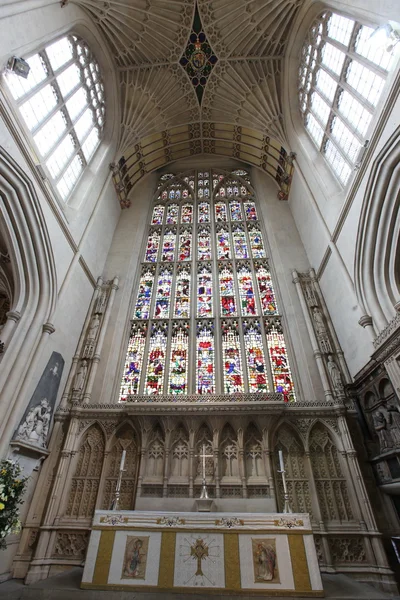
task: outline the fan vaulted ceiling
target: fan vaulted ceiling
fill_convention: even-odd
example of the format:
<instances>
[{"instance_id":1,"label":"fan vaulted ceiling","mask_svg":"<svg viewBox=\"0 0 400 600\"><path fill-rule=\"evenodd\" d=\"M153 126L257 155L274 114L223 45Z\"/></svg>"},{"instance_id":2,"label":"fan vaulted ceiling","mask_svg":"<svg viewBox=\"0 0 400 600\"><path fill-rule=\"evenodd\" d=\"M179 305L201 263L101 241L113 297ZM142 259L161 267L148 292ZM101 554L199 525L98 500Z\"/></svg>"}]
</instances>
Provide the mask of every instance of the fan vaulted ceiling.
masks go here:
<instances>
[{"instance_id":1,"label":"fan vaulted ceiling","mask_svg":"<svg viewBox=\"0 0 400 600\"><path fill-rule=\"evenodd\" d=\"M197 4L203 30L217 60L207 80L200 103L191 79L179 62L186 48L193 25L196 6L195 0L111 0L104 2L93 0L70 0L87 10L102 32L114 56L120 77L121 115L121 131L119 143L119 161L114 170L116 185L123 205L128 205L129 191L142 175L177 158L207 152L239 158L263 168L275 178L280 186L281 197L287 197L292 167L291 160L287 161L284 149L286 142L281 103L281 76L287 34L302 0L198 0Z\"/></svg>"}]
</instances>

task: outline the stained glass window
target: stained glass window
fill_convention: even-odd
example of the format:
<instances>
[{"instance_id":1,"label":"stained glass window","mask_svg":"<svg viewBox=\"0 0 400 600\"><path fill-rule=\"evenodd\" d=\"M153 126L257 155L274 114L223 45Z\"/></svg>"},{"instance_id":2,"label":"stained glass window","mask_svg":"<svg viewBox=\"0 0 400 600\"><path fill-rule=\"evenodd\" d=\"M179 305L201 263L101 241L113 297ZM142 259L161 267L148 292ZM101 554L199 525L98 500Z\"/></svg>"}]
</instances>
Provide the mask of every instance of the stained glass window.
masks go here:
<instances>
[{"instance_id":1,"label":"stained glass window","mask_svg":"<svg viewBox=\"0 0 400 600\"><path fill-rule=\"evenodd\" d=\"M224 391L228 394L244 392L244 387L241 360L241 345L239 335L239 327L237 322L222 322L222 345L223 361L224 383Z\"/></svg>"},{"instance_id":2,"label":"stained glass window","mask_svg":"<svg viewBox=\"0 0 400 600\"><path fill-rule=\"evenodd\" d=\"M120 401L125 401L129 395L133 395L138 394L139 389L140 377L142 369L145 345L146 343L146 325L133 322L128 347L124 368L124 372L121 385L120 396Z\"/></svg>"},{"instance_id":3,"label":"stained glass window","mask_svg":"<svg viewBox=\"0 0 400 600\"><path fill-rule=\"evenodd\" d=\"M267 373L265 359L264 346L260 329L259 321L248 322L244 321L244 335L247 359L247 363L249 386L249 392L268 392L269 389L268 384Z\"/></svg>"},{"instance_id":4,"label":"stained glass window","mask_svg":"<svg viewBox=\"0 0 400 600\"><path fill-rule=\"evenodd\" d=\"M215 357L213 323L199 323L197 334L197 353L196 376L196 388L198 394L212 394L215 390L214 382L215 376Z\"/></svg>"},{"instance_id":5,"label":"stained glass window","mask_svg":"<svg viewBox=\"0 0 400 600\"><path fill-rule=\"evenodd\" d=\"M185 229L181 231L179 238L179 244L178 261L190 261L191 259L192 237L192 233L190 229Z\"/></svg>"},{"instance_id":6,"label":"stained glass window","mask_svg":"<svg viewBox=\"0 0 400 600\"><path fill-rule=\"evenodd\" d=\"M157 286L156 299L154 313L154 317L158 319L163 319L169 317L170 304L172 281L172 274L171 269L165 268L160 273L158 277Z\"/></svg>"},{"instance_id":7,"label":"stained glass window","mask_svg":"<svg viewBox=\"0 0 400 600\"><path fill-rule=\"evenodd\" d=\"M295 400L294 388L288 359L286 346L280 323L276 324L266 321L265 325L267 334L267 340L275 390L283 394L286 402Z\"/></svg>"},{"instance_id":8,"label":"stained glass window","mask_svg":"<svg viewBox=\"0 0 400 600\"><path fill-rule=\"evenodd\" d=\"M135 309L135 318L140 319L148 319L150 311L150 304L151 300L154 281L154 271L147 267L140 280L139 287Z\"/></svg>"},{"instance_id":9,"label":"stained glass window","mask_svg":"<svg viewBox=\"0 0 400 600\"><path fill-rule=\"evenodd\" d=\"M162 252L162 256L161 261L173 262L175 253L176 231L175 230L166 230L164 234Z\"/></svg>"},{"instance_id":10,"label":"stained glass window","mask_svg":"<svg viewBox=\"0 0 400 600\"><path fill-rule=\"evenodd\" d=\"M190 272L187 268L183 268L178 271L176 279L175 301L174 312L174 317L181 318L189 318L190 314L190 282L191 284L190 276Z\"/></svg>"},{"instance_id":11,"label":"stained glass window","mask_svg":"<svg viewBox=\"0 0 400 600\"><path fill-rule=\"evenodd\" d=\"M220 268L219 279L219 289L220 295L221 315L223 316L236 316L237 312L235 296L234 280L232 266L223 264Z\"/></svg>"},{"instance_id":12,"label":"stained glass window","mask_svg":"<svg viewBox=\"0 0 400 600\"><path fill-rule=\"evenodd\" d=\"M279 312L271 268L268 258L268 248L257 202L246 171L238 169L233 173L202 170L181 175L167 174L160 183L150 210L146 245L135 295L131 334L122 379L120 401L128 401L138 396L169 394L174 396L190 394L205 395L280 392L286 401L295 401L295 396L281 316Z\"/></svg>"},{"instance_id":13,"label":"stained glass window","mask_svg":"<svg viewBox=\"0 0 400 600\"><path fill-rule=\"evenodd\" d=\"M299 72L299 99L305 127L314 143L325 157L340 182L345 186L355 166L366 139L367 131L376 107L385 85L387 75L394 63L394 53L386 49L373 35L374 29L353 20L330 11L325 11L313 23L301 52Z\"/></svg>"},{"instance_id":14,"label":"stained glass window","mask_svg":"<svg viewBox=\"0 0 400 600\"><path fill-rule=\"evenodd\" d=\"M205 228L201 228L198 233L198 260L211 260L211 241L210 230Z\"/></svg>"},{"instance_id":15,"label":"stained glass window","mask_svg":"<svg viewBox=\"0 0 400 600\"><path fill-rule=\"evenodd\" d=\"M160 242L160 231L154 231L149 233L147 245L145 260L148 262L157 262L158 251Z\"/></svg>"},{"instance_id":16,"label":"stained glass window","mask_svg":"<svg viewBox=\"0 0 400 600\"><path fill-rule=\"evenodd\" d=\"M167 323L153 324L151 333L148 354L148 360L146 370L146 380L144 393L147 395L162 394L163 388L165 361L167 338Z\"/></svg>"},{"instance_id":17,"label":"stained glass window","mask_svg":"<svg viewBox=\"0 0 400 600\"><path fill-rule=\"evenodd\" d=\"M207 202L200 202L198 208L198 219L199 223L209 223L210 221L210 204Z\"/></svg>"},{"instance_id":18,"label":"stained glass window","mask_svg":"<svg viewBox=\"0 0 400 600\"><path fill-rule=\"evenodd\" d=\"M188 375L188 354L189 332L189 327L188 323L174 323L173 328L171 342L171 350L168 394L183 394L187 393Z\"/></svg>"}]
</instances>

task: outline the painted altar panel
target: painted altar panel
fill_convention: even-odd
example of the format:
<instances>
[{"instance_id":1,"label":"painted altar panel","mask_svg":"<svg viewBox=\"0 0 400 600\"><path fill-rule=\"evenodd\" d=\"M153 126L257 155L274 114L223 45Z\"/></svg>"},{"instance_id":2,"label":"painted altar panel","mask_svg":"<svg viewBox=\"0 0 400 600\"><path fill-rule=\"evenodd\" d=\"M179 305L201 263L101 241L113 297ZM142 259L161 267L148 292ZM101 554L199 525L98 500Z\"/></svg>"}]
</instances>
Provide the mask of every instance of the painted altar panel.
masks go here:
<instances>
[{"instance_id":1,"label":"painted altar panel","mask_svg":"<svg viewBox=\"0 0 400 600\"><path fill-rule=\"evenodd\" d=\"M158 577L160 557L161 537L161 532L135 531L116 531L108 579L108 584L139 586L141 585L150 586L155 586L158 582Z\"/></svg>"},{"instance_id":2,"label":"painted altar panel","mask_svg":"<svg viewBox=\"0 0 400 600\"><path fill-rule=\"evenodd\" d=\"M225 588L224 552L223 535L221 534L199 533L176 533L174 577L174 587L215 588Z\"/></svg>"}]
</instances>

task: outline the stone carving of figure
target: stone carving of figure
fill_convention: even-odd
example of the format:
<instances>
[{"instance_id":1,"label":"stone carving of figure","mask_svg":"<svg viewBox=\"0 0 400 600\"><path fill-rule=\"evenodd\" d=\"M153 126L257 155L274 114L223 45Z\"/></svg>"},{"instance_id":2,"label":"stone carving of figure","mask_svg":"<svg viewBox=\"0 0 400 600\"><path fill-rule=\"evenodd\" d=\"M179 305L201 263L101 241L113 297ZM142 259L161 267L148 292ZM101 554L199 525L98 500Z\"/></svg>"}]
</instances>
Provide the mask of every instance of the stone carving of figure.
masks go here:
<instances>
[{"instance_id":1,"label":"stone carving of figure","mask_svg":"<svg viewBox=\"0 0 400 600\"><path fill-rule=\"evenodd\" d=\"M75 376L75 379L73 387L73 391L76 392L82 392L85 382L87 374L88 369L87 362L86 360L83 360Z\"/></svg>"},{"instance_id":2,"label":"stone carving of figure","mask_svg":"<svg viewBox=\"0 0 400 600\"><path fill-rule=\"evenodd\" d=\"M304 291L307 302L310 307L316 306L317 302L315 294L313 289L312 284L308 283L307 282L304 288Z\"/></svg>"},{"instance_id":3,"label":"stone carving of figure","mask_svg":"<svg viewBox=\"0 0 400 600\"><path fill-rule=\"evenodd\" d=\"M393 446L392 438L387 428L388 423L386 419L385 415L380 409L373 415L374 427L376 432L378 436L380 447L380 451L382 452Z\"/></svg>"},{"instance_id":4,"label":"stone carving of figure","mask_svg":"<svg viewBox=\"0 0 400 600\"><path fill-rule=\"evenodd\" d=\"M31 409L28 413L24 422L19 427L17 435L17 439L29 442L42 447L46 447L47 436L51 417L51 407L48 402L47 398L43 398L40 403Z\"/></svg>"},{"instance_id":5,"label":"stone carving of figure","mask_svg":"<svg viewBox=\"0 0 400 600\"><path fill-rule=\"evenodd\" d=\"M320 343L321 349L324 353L328 353L332 352L332 350L327 331L324 322L322 314L318 308L314 308L312 313L315 324L315 328L318 339Z\"/></svg>"},{"instance_id":6,"label":"stone carving of figure","mask_svg":"<svg viewBox=\"0 0 400 600\"><path fill-rule=\"evenodd\" d=\"M334 391L339 394L344 394L344 387L339 369L331 355L328 356L328 361L327 365Z\"/></svg>"},{"instance_id":7,"label":"stone carving of figure","mask_svg":"<svg viewBox=\"0 0 400 600\"><path fill-rule=\"evenodd\" d=\"M96 313L92 318L89 325L87 336L84 349L83 356L85 358L91 358L95 347L95 342L99 328L100 324L99 316Z\"/></svg>"},{"instance_id":8,"label":"stone carving of figure","mask_svg":"<svg viewBox=\"0 0 400 600\"><path fill-rule=\"evenodd\" d=\"M106 302L107 297L106 290L102 288L99 292L98 299L97 297L95 308L95 313L99 313L99 314L103 312Z\"/></svg>"},{"instance_id":9,"label":"stone carving of figure","mask_svg":"<svg viewBox=\"0 0 400 600\"><path fill-rule=\"evenodd\" d=\"M389 405L387 408L388 414L387 419L389 432L393 442L395 446L400 446L400 413L397 407L393 405Z\"/></svg>"}]
</instances>

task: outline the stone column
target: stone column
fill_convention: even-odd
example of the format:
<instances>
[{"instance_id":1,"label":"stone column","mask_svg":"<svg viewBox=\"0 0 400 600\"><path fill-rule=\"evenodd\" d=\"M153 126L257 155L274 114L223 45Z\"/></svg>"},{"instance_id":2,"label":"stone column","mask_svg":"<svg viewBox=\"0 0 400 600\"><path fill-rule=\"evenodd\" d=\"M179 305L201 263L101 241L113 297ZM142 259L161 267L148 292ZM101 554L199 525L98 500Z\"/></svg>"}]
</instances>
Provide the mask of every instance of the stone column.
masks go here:
<instances>
[{"instance_id":1,"label":"stone column","mask_svg":"<svg viewBox=\"0 0 400 600\"><path fill-rule=\"evenodd\" d=\"M189 433L189 498L194 498L194 460L195 446L194 448L195 440L195 434L194 430L190 430Z\"/></svg>"},{"instance_id":2,"label":"stone column","mask_svg":"<svg viewBox=\"0 0 400 600\"><path fill-rule=\"evenodd\" d=\"M242 487L242 494L243 498L247 498L247 487L245 466L244 459L244 434L243 429L239 428L237 433L238 447L238 456L239 474L241 479Z\"/></svg>"},{"instance_id":3,"label":"stone column","mask_svg":"<svg viewBox=\"0 0 400 600\"><path fill-rule=\"evenodd\" d=\"M102 277L98 277L96 287L90 303L80 338L75 353L73 357L71 366L63 393L61 398L60 407L65 408L68 403L68 399L76 372L77 365L81 354L86 335L87 328L92 317L93 308L96 302L103 283Z\"/></svg>"},{"instance_id":4,"label":"stone column","mask_svg":"<svg viewBox=\"0 0 400 600\"><path fill-rule=\"evenodd\" d=\"M311 320L304 295L298 275L297 271L293 271L293 282L295 283L303 313L310 339L314 355L323 386L325 398L328 401L333 401L333 397L330 384L327 376L323 359L319 347L318 343Z\"/></svg>"},{"instance_id":5,"label":"stone column","mask_svg":"<svg viewBox=\"0 0 400 600\"><path fill-rule=\"evenodd\" d=\"M112 282L111 287L111 292L110 292L105 312L96 346L95 354L94 354L91 367L82 401L85 404L89 403L91 399L91 395L95 378L100 360L101 351L103 345L108 323L110 318L113 304L116 292L118 289L118 277L115 277Z\"/></svg>"}]
</instances>

